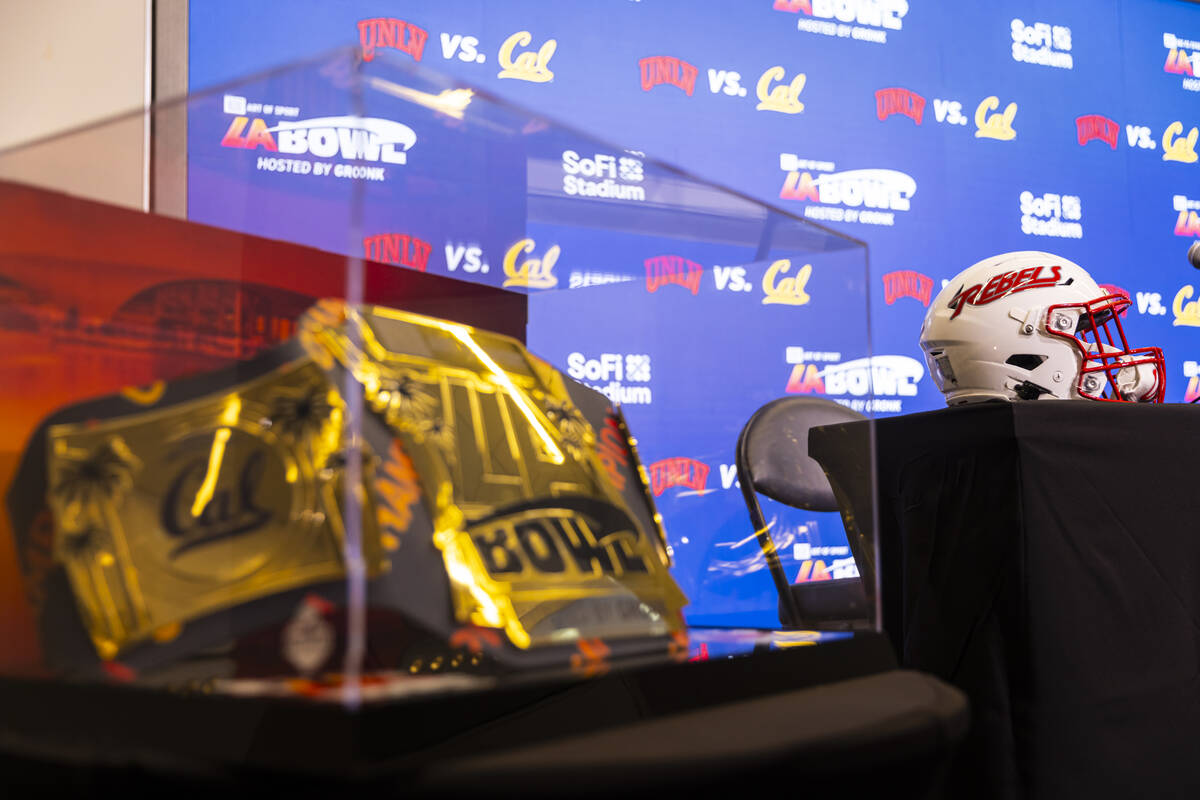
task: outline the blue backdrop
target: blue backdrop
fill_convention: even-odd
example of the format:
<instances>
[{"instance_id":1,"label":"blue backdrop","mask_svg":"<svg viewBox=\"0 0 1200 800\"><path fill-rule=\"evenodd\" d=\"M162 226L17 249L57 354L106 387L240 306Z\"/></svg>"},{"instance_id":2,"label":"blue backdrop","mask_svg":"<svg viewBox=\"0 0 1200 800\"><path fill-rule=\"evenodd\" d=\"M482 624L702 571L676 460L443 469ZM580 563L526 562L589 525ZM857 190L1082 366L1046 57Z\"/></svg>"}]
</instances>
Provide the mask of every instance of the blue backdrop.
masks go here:
<instances>
[{"instance_id":1,"label":"blue backdrop","mask_svg":"<svg viewBox=\"0 0 1200 800\"><path fill-rule=\"evenodd\" d=\"M1198 276L1185 265L1184 252L1200 235L1200 170L1196 151L1200 103L1200 6L1178 0L1023 0L995 5L926 0L624 0L290 1L270 4L209 0L190 4L189 78L192 92L347 44L412 60L628 149L611 151L613 185L640 186L638 151L867 241L872 249L867 285L840 288L869 293L879 414L906 413L942 406L915 343L921 320L943 281L980 258L1007 250L1046 249L1076 261L1134 301L1124 323L1134 345L1162 345L1168 362L1167 401L1200 397ZM759 275L731 271L754 256L731 245L727 254L708 249L695 286L669 285L652 294L624 283L578 293L581 302L533 299L529 333L530 348L568 373L621 399L651 471L693 622L773 624L775 595L762 569L732 472L735 431L765 397L807 390L851 402L863 372L865 347L819 300L833 273L814 268L807 307L763 307ZM524 175L491 172L505 154L453 146L452 132L439 153L413 149L408 172L458 170L454 189L430 189L428 219L410 213L399 230L365 218L362 244L344 240L350 183L291 173L301 159L254 148L253 109L219 96L195 105L189 117L189 217L456 276L499 282L503 253L523 232L535 240L528 257L539 257L556 235L552 221L526 231ZM791 578L814 581L853 571L836 515L790 514L773 507ZM650 245L599 239L559 258L563 282L594 279L622 257L642 265ZM285 81L264 84L272 110L256 109L269 124L351 113L331 98L291 96ZM593 151L564 156L572 143L550 141L546 152L554 180L587 178ZM734 326L759 341L753 352L729 345ZM598 324L613 307L625 309L620 326ZM695 259L674 242L654 254ZM464 210L456 224L438 212L450 202ZM727 427L706 424L697 410L727 417ZM669 311L670 332L653 321ZM255 159L265 155L279 158L266 169ZM361 165L394 169L378 157ZM230 158L239 147L256 160ZM257 194L237 190L248 178Z\"/></svg>"}]
</instances>

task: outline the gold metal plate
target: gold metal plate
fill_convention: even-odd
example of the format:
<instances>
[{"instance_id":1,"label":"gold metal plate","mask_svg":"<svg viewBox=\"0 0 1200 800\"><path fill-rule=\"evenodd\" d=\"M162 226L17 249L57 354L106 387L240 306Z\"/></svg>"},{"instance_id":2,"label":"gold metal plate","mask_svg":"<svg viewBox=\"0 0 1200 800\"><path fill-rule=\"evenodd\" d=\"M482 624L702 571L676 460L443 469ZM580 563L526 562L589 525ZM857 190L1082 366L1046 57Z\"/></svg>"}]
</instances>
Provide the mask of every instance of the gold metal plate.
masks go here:
<instances>
[{"instance_id":1,"label":"gold metal plate","mask_svg":"<svg viewBox=\"0 0 1200 800\"><path fill-rule=\"evenodd\" d=\"M502 629L518 648L589 637L667 635L683 629L681 610L686 600L668 573L669 560L662 537L639 522L610 478L599 453L595 429L572 402L560 373L530 356L518 341L454 323L378 307L350 308L324 301L301 320L300 338L318 363L343 365L364 388L366 404L400 440L414 467L434 523L433 540L443 555L458 623Z\"/></svg>"},{"instance_id":2,"label":"gold metal plate","mask_svg":"<svg viewBox=\"0 0 1200 800\"><path fill-rule=\"evenodd\" d=\"M109 660L135 643L152 638L160 641L172 639L188 621L256 598L343 575L341 500L342 401L319 366L305 359L224 393L116 419L53 426L48 430L49 498L56 522L55 555L65 566L85 625L101 657ZM385 568L372 513L365 516L364 556L372 574Z\"/></svg>"}]
</instances>

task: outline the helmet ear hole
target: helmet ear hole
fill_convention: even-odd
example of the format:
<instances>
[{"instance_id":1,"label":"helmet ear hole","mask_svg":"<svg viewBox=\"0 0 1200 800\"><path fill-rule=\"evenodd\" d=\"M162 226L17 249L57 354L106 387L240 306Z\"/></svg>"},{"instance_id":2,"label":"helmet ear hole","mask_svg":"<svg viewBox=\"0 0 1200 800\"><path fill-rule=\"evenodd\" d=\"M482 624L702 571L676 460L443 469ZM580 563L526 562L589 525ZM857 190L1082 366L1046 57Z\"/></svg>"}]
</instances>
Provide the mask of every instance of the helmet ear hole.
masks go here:
<instances>
[{"instance_id":1,"label":"helmet ear hole","mask_svg":"<svg viewBox=\"0 0 1200 800\"><path fill-rule=\"evenodd\" d=\"M1039 354L1014 354L1007 359L1005 363L1031 372L1047 360L1048 356Z\"/></svg>"}]
</instances>

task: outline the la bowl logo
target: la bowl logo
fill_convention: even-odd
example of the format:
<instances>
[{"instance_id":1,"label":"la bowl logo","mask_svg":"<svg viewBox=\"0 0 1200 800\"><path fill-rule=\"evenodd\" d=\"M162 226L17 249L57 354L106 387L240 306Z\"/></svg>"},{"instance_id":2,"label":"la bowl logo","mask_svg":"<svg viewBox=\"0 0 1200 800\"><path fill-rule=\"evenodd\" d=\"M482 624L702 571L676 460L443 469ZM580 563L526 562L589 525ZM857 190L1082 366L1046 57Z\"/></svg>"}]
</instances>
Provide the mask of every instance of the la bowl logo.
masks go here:
<instances>
[{"instance_id":1,"label":"la bowl logo","mask_svg":"<svg viewBox=\"0 0 1200 800\"><path fill-rule=\"evenodd\" d=\"M1200 41L1185 39L1167 31L1163 35L1162 44L1168 50L1163 68L1165 73L1182 76L1182 89L1200 92L1200 78L1195 77L1197 70L1200 66Z\"/></svg>"},{"instance_id":2,"label":"la bowl logo","mask_svg":"<svg viewBox=\"0 0 1200 800\"><path fill-rule=\"evenodd\" d=\"M1183 401L1189 403L1196 401L1200 396L1200 363L1190 360L1184 362L1183 367L1184 377L1188 379L1188 382Z\"/></svg>"},{"instance_id":3,"label":"la bowl logo","mask_svg":"<svg viewBox=\"0 0 1200 800\"><path fill-rule=\"evenodd\" d=\"M323 158L339 157L346 160L381 161L385 163L403 165L407 160L407 151L418 141L415 132L406 125L392 120L349 116L336 116L281 122L269 127L263 119L237 116L231 122L221 142L222 147L249 149L263 148L268 151L299 155L308 154Z\"/></svg>"},{"instance_id":4,"label":"la bowl logo","mask_svg":"<svg viewBox=\"0 0 1200 800\"><path fill-rule=\"evenodd\" d=\"M1173 200L1173 208L1178 214L1174 230L1174 235L1189 237L1193 236L1200 237L1200 199L1191 199L1183 195L1174 195Z\"/></svg>"},{"instance_id":5,"label":"la bowl logo","mask_svg":"<svg viewBox=\"0 0 1200 800\"><path fill-rule=\"evenodd\" d=\"M919 382L925 375L924 365L916 359L901 355L879 355L837 363L827 363L840 358L840 354L807 352L800 348L788 347L788 361L794 364L785 391L791 394L819 394L828 396L857 411L902 412L902 400L889 398L916 397ZM824 366L817 366L824 361Z\"/></svg>"},{"instance_id":6,"label":"la bowl logo","mask_svg":"<svg viewBox=\"0 0 1200 800\"><path fill-rule=\"evenodd\" d=\"M797 22L797 30L829 36L881 43L886 43L887 30L898 31L902 29L903 19L909 9L908 0L774 0L773 8L778 11L806 15Z\"/></svg>"},{"instance_id":7,"label":"la bowl logo","mask_svg":"<svg viewBox=\"0 0 1200 800\"><path fill-rule=\"evenodd\" d=\"M834 163L800 159L795 154L783 153L780 157L780 168L787 173L779 197L783 199L813 202L821 205L805 207L806 218L838 222L857 222L862 224L895 225L895 211L910 211L910 201L917 189L916 181L906 173L888 169L862 169L834 172Z\"/></svg>"}]
</instances>

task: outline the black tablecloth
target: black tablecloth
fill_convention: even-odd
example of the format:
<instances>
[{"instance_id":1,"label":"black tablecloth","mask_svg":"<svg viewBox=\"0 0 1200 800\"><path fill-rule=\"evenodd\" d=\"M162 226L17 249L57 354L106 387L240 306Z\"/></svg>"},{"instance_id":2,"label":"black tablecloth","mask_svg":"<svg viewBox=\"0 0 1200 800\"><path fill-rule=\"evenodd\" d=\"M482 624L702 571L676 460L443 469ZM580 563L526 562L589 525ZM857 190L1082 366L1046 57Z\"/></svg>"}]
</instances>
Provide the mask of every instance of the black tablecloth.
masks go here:
<instances>
[{"instance_id":1,"label":"black tablecloth","mask_svg":"<svg viewBox=\"0 0 1200 800\"><path fill-rule=\"evenodd\" d=\"M1033 797L1200 797L1200 529L1200 488L1195 465L1200 458L1200 408L1181 405L1142 406L1076 401L990 403L880 420L874 423L883 622L905 666L928 671L965 690L972 703L973 728L958 760L950 796ZM861 479L868 422L814 429L809 450L826 467L860 526L871 519L869 483Z\"/></svg>"}]
</instances>

